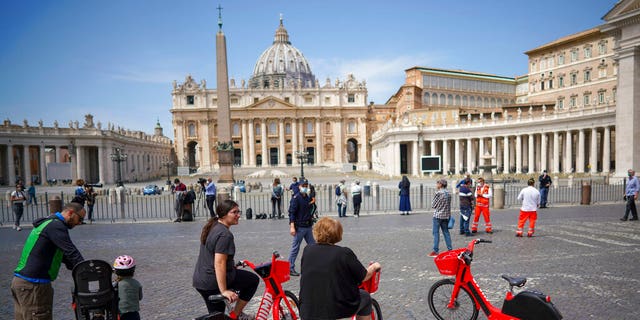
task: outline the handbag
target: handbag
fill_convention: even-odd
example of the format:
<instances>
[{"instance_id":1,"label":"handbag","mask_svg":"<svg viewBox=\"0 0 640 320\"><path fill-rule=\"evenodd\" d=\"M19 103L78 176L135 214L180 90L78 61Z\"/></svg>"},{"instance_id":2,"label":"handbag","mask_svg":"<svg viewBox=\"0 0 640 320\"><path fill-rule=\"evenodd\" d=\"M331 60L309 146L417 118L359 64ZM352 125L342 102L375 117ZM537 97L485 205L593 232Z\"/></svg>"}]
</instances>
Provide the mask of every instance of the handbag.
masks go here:
<instances>
[{"instance_id":1,"label":"handbag","mask_svg":"<svg viewBox=\"0 0 640 320\"><path fill-rule=\"evenodd\" d=\"M448 225L448 229L453 229L453 228L455 224L455 220L453 216L452 215L449 219Z\"/></svg>"}]
</instances>

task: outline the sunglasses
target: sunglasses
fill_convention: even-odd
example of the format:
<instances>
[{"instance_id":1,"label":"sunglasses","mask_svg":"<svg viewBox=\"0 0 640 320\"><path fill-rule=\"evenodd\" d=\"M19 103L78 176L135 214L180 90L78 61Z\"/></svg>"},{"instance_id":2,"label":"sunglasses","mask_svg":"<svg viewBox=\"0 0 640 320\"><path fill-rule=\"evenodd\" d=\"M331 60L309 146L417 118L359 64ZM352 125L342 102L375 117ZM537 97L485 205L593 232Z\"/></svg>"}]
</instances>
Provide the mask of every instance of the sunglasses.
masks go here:
<instances>
[{"instance_id":1,"label":"sunglasses","mask_svg":"<svg viewBox=\"0 0 640 320\"><path fill-rule=\"evenodd\" d=\"M79 214L75 212L72 213L75 214L77 217L78 215L79 221L81 224L84 220L84 217Z\"/></svg>"}]
</instances>

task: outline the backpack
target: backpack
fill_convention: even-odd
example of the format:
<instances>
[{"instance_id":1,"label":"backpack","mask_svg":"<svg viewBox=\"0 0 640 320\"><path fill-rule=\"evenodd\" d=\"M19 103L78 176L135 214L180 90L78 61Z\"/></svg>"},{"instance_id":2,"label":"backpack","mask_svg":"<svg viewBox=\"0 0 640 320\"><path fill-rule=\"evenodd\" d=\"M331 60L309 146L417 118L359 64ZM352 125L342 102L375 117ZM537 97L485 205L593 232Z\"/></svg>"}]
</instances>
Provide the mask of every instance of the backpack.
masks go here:
<instances>
[{"instance_id":1,"label":"backpack","mask_svg":"<svg viewBox=\"0 0 640 320\"><path fill-rule=\"evenodd\" d=\"M341 190L340 185L338 185L335 190L335 192L336 196L340 196L341 194Z\"/></svg>"}]
</instances>

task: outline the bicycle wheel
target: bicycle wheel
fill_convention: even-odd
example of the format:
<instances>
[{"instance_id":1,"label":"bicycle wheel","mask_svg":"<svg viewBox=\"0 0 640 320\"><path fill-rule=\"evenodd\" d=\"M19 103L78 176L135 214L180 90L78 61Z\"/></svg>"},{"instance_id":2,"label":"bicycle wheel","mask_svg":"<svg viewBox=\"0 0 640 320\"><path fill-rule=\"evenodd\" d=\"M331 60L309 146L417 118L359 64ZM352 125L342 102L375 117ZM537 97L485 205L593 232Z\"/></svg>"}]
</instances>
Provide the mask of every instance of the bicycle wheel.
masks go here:
<instances>
[{"instance_id":1,"label":"bicycle wheel","mask_svg":"<svg viewBox=\"0 0 640 320\"><path fill-rule=\"evenodd\" d=\"M451 309L447 307L452 294L455 282L453 279L443 279L433 284L430 289L428 295L428 303L431 311L436 318L440 320L449 319L474 320L478 318L478 310L471 295L464 286L463 288L462 286L455 303L455 307Z\"/></svg>"},{"instance_id":2,"label":"bicycle wheel","mask_svg":"<svg viewBox=\"0 0 640 320\"><path fill-rule=\"evenodd\" d=\"M371 298L372 306L372 320L383 320L383 318L380 306L378 302L373 298Z\"/></svg>"},{"instance_id":3,"label":"bicycle wheel","mask_svg":"<svg viewBox=\"0 0 640 320\"><path fill-rule=\"evenodd\" d=\"M298 300L294 293L285 290L285 295L288 302L291 307L296 319L300 319L298 307ZM284 300L280 300L278 308L278 312L279 314L278 318L281 320L291 320L295 318L291 313Z\"/></svg>"}]
</instances>

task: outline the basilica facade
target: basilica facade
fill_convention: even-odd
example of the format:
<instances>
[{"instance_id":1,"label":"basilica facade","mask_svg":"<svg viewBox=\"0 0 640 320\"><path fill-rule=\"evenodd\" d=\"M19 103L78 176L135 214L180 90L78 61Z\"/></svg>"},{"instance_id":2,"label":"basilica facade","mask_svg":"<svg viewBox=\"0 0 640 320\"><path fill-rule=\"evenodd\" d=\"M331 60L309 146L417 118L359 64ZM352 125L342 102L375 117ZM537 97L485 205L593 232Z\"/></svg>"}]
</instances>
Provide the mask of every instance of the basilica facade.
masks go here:
<instances>
[{"instance_id":1,"label":"basilica facade","mask_svg":"<svg viewBox=\"0 0 640 320\"><path fill-rule=\"evenodd\" d=\"M232 139L234 154L234 165L244 167L287 166L298 165L301 159L311 165L362 170L370 169L370 153L369 144L371 106L367 104L367 89L365 81L361 81L351 74L344 79L320 81L316 78L303 54L291 44L288 33L281 18L272 45L263 52L255 64L253 73L248 81L242 80L238 83L232 78L229 82L229 97ZM197 81L188 75L182 83L174 82L172 94L172 112L175 141L175 150L179 165L200 172L209 172L218 168L217 142L217 122L218 93L216 89L206 88L206 80Z\"/></svg>"}]
</instances>

